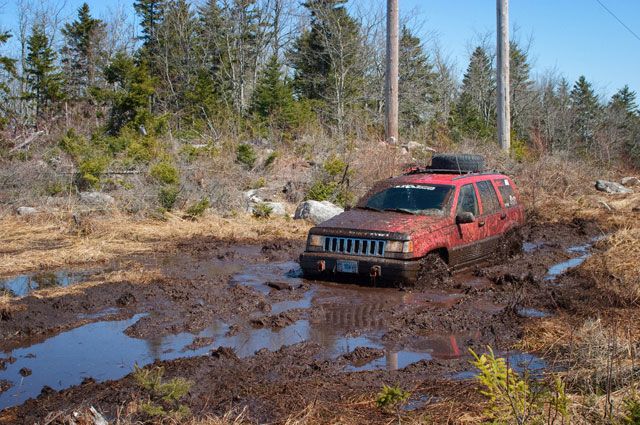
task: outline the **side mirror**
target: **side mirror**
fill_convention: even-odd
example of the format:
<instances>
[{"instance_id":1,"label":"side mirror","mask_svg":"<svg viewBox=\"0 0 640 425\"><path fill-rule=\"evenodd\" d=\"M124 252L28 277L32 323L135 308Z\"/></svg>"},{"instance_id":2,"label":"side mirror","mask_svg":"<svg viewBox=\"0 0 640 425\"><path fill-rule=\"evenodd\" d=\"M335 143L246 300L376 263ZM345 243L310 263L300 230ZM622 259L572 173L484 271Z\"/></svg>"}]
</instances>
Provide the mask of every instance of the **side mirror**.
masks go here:
<instances>
[{"instance_id":1,"label":"side mirror","mask_svg":"<svg viewBox=\"0 0 640 425\"><path fill-rule=\"evenodd\" d=\"M473 213L469 212L461 212L456 215L456 224L465 224L472 223L475 221L475 217Z\"/></svg>"}]
</instances>

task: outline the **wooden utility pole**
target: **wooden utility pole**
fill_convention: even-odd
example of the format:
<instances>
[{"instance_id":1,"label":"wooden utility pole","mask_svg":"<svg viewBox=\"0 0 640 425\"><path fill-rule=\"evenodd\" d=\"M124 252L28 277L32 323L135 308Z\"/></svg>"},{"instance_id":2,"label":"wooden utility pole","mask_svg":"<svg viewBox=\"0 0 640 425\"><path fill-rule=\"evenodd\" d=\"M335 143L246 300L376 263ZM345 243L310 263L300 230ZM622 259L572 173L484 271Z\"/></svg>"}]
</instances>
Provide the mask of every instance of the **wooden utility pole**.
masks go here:
<instances>
[{"instance_id":1,"label":"wooden utility pole","mask_svg":"<svg viewBox=\"0 0 640 425\"><path fill-rule=\"evenodd\" d=\"M509 83L510 77L509 21L508 0L497 0L497 104L497 115L498 137L501 149L509 151L511 142L510 137L511 126L510 123L510 87Z\"/></svg>"},{"instance_id":2,"label":"wooden utility pole","mask_svg":"<svg viewBox=\"0 0 640 425\"><path fill-rule=\"evenodd\" d=\"M392 144L396 144L399 140L398 127L398 119L399 111L398 102L399 58L399 15L398 0L387 0L387 61L386 84L386 117L385 121L386 137L386 141Z\"/></svg>"}]
</instances>

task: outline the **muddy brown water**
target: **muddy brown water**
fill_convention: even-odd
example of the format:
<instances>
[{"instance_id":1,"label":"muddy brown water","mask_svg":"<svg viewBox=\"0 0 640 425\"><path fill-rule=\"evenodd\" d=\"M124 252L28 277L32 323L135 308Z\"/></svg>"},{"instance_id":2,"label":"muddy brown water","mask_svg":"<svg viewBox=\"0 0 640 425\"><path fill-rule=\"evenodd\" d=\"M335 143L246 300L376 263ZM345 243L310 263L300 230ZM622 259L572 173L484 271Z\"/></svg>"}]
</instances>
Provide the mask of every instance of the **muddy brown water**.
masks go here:
<instances>
[{"instance_id":1,"label":"muddy brown water","mask_svg":"<svg viewBox=\"0 0 640 425\"><path fill-rule=\"evenodd\" d=\"M144 366L155 362L203 356L220 347L231 347L239 358L251 357L261 350L275 351L298 343L313 343L321 347L318 360L336 360L363 346L375 350L381 354L341 366L344 373L378 370L397 370L419 362L436 360L443 361L468 357L468 347L474 343L483 344L488 341L480 328L430 329L389 337L389 316L400 316L406 312L432 312L435 317L457 309L457 314L500 314L506 306L487 297L468 297L467 290L486 291L492 284L486 279L469 274L457 276L455 289L407 291L304 281L297 262L287 261L247 264L242 262L240 258L211 263L194 261L194 267L187 267L192 277L231 274L229 285L245 287L260 294L269 300L268 315L285 319L277 326L256 326L252 320L265 315L258 311L252 312L245 321L231 322L214 320L199 332L182 332L145 338L129 337L125 331L145 319L151 318L154 312L141 312L122 320L105 320L110 316L117 317L122 311L117 307L106 307L90 313L78 313L78 319L91 319L95 321L19 348L2 352L0 358L15 359L0 368L0 381L4 390L0 392L0 410L21 404L30 398L37 397L46 386L58 391L81 383L89 377L98 382L120 379L132 371L134 365ZM544 280L551 281L569 269L578 265L588 257L593 241L564 249L572 258L550 266ZM543 371L546 366L543 360L530 353L504 353L515 370ZM17 297L43 286L33 277L21 276L3 283ZM66 274L62 272L54 276L63 286L82 281L87 273ZM542 310L524 307L515 311L522 318L545 318L549 313ZM183 260L170 257L152 260L154 264L174 270L177 264L185 268ZM531 242L525 249L525 255L531 255L546 248L544 242ZM453 380L472 379L476 374L471 370L465 370L449 376ZM284 282L291 290L277 291L268 286L268 282ZM259 256L259 248L249 247L246 255ZM424 405L427 399L418 399L415 404ZM32 373L23 377L25 369Z\"/></svg>"}]
</instances>

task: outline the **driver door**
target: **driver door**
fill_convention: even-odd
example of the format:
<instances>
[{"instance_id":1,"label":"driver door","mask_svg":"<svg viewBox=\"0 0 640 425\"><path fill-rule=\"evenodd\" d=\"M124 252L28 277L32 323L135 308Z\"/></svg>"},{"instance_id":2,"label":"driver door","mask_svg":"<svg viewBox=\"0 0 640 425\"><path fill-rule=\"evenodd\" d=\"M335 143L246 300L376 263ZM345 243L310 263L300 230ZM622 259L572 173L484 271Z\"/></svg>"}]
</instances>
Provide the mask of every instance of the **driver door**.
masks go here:
<instances>
[{"instance_id":1,"label":"driver door","mask_svg":"<svg viewBox=\"0 0 640 425\"><path fill-rule=\"evenodd\" d=\"M484 236L483 228L484 222L476 219L471 223L456 223L457 230L455 247L451 249L450 257L454 266L463 266L476 260L482 257L482 247L480 242ZM468 212L473 214L477 218L479 214L478 195L474 184L467 184L460 188L456 209L456 215L462 212Z\"/></svg>"}]
</instances>

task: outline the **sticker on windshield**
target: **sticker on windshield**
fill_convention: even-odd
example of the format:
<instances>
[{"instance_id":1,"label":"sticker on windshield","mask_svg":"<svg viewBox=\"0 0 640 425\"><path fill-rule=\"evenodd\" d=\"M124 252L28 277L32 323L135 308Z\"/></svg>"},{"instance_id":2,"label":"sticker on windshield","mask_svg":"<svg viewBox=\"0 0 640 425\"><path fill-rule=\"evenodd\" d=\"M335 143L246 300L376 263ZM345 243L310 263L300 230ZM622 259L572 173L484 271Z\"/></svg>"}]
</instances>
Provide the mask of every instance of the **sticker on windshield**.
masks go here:
<instances>
[{"instance_id":1,"label":"sticker on windshield","mask_svg":"<svg viewBox=\"0 0 640 425\"><path fill-rule=\"evenodd\" d=\"M436 189L437 188L433 186L415 185L403 185L401 186L395 186L394 188L413 189L417 189L428 190L432 191Z\"/></svg>"},{"instance_id":2,"label":"sticker on windshield","mask_svg":"<svg viewBox=\"0 0 640 425\"><path fill-rule=\"evenodd\" d=\"M504 185L506 186L510 186L510 185L509 181L505 179L504 181Z\"/></svg>"}]
</instances>

